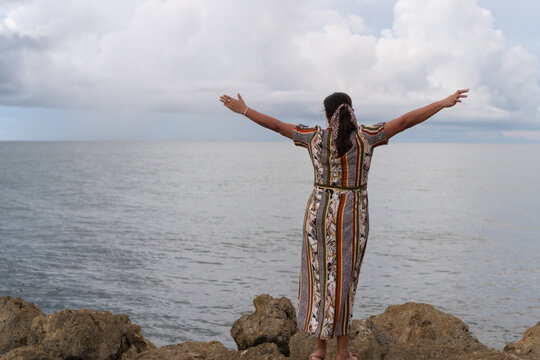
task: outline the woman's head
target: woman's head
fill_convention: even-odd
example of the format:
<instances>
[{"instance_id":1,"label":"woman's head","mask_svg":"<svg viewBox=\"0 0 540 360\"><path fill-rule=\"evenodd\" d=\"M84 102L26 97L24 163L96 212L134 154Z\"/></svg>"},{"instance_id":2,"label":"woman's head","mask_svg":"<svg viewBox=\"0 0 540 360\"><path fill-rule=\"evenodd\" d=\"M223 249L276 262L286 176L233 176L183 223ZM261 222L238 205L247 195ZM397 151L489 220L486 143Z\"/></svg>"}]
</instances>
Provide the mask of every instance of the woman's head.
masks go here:
<instances>
[{"instance_id":1,"label":"woman's head","mask_svg":"<svg viewBox=\"0 0 540 360\"><path fill-rule=\"evenodd\" d=\"M352 107L352 101L349 95L345 93L341 92L335 92L325 98L323 102L327 119L329 120L340 105L345 103Z\"/></svg>"},{"instance_id":2,"label":"woman's head","mask_svg":"<svg viewBox=\"0 0 540 360\"><path fill-rule=\"evenodd\" d=\"M344 105L339 111L338 117L339 121L339 128L335 142L335 146L337 151L337 155L340 157L348 151L352 146L350 139L351 132L357 129L356 121L353 118L352 112ZM324 102L325 112L328 120L330 121L335 112L342 104L346 104L352 107L352 101L349 95L341 92L336 92L325 98Z\"/></svg>"}]
</instances>

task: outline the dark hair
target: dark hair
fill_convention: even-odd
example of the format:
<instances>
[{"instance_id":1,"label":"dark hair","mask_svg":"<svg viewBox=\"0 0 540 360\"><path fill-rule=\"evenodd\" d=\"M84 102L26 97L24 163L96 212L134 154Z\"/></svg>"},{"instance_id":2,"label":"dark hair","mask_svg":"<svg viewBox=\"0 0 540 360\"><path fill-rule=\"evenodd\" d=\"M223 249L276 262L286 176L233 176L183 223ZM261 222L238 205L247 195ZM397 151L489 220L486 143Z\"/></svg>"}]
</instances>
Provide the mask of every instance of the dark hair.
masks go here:
<instances>
[{"instance_id":1,"label":"dark hair","mask_svg":"<svg viewBox=\"0 0 540 360\"><path fill-rule=\"evenodd\" d=\"M341 108L339 114L339 129L336 141L337 156L339 157L343 156L352 146L350 139L349 140L351 132L357 129L356 124L352 121L350 113L346 108ZM345 103L352 107L352 100L348 94L341 92L336 92L325 98L324 102L325 111L328 119L330 119L339 106Z\"/></svg>"}]
</instances>

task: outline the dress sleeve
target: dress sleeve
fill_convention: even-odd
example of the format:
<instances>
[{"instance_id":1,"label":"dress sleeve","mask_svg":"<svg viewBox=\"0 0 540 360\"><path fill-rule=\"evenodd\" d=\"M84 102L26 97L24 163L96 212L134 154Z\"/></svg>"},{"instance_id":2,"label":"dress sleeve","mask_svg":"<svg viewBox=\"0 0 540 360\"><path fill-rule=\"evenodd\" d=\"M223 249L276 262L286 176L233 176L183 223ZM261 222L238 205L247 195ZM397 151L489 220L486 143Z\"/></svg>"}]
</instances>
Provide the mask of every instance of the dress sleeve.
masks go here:
<instances>
[{"instance_id":1,"label":"dress sleeve","mask_svg":"<svg viewBox=\"0 0 540 360\"><path fill-rule=\"evenodd\" d=\"M362 135L369 145L375 147L380 145L384 145L388 143L388 139L384 130L384 122L383 122L370 126L362 125L360 126Z\"/></svg>"},{"instance_id":2,"label":"dress sleeve","mask_svg":"<svg viewBox=\"0 0 540 360\"><path fill-rule=\"evenodd\" d=\"M293 139L295 145L305 147L307 148L315 135L317 128L313 128L305 126L301 124L300 124L295 127L295 128L292 133L292 141Z\"/></svg>"}]
</instances>

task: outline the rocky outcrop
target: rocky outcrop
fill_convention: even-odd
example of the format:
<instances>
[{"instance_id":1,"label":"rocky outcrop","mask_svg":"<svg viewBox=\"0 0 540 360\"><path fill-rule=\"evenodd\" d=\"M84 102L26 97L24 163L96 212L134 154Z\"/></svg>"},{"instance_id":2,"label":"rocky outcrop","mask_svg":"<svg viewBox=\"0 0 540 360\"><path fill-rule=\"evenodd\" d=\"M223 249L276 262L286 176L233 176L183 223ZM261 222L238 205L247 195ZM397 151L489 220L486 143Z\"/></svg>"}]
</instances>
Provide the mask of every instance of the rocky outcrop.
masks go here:
<instances>
[{"instance_id":1,"label":"rocky outcrop","mask_svg":"<svg viewBox=\"0 0 540 360\"><path fill-rule=\"evenodd\" d=\"M540 359L540 320L536 325L526 330L523 335L522 339L516 342L507 344L503 350L504 353L515 356L521 359L534 360Z\"/></svg>"},{"instance_id":2,"label":"rocky outcrop","mask_svg":"<svg viewBox=\"0 0 540 360\"><path fill-rule=\"evenodd\" d=\"M21 298L13 298L9 296L2 296L0 300L0 355L27 344L27 340L31 325L35 317L45 315L35 304L26 301Z\"/></svg>"},{"instance_id":3,"label":"rocky outcrop","mask_svg":"<svg viewBox=\"0 0 540 360\"><path fill-rule=\"evenodd\" d=\"M176 345L169 345L161 347L157 349L148 350L135 357L136 360L190 360L194 359L217 360L232 360L237 351L228 350L224 345L217 341L212 341L210 342L186 342Z\"/></svg>"},{"instance_id":4,"label":"rocky outcrop","mask_svg":"<svg viewBox=\"0 0 540 360\"><path fill-rule=\"evenodd\" d=\"M254 359L261 360L285 360L289 358L283 355L275 343L264 343L251 348L245 350L236 352L236 354L233 360L250 360Z\"/></svg>"},{"instance_id":5,"label":"rocky outcrop","mask_svg":"<svg viewBox=\"0 0 540 360\"><path fill-rule=\"evenodd\" d=\"M38 346L45 352L53 356L66 359L93 360L113 360L118 359L131 348L135 347L135 353L154 346L144 339L139 326L131 323L128 317L122 314L113 314L107 311L96 311L84 309L78 310L65 309L48 316L42 316L35 318L32 324L28 338L28 345Z\"/></svg>"},{"instance_id":6,"label":"rocky outcrop","mask_svg":"<svg viewBox=\"0 0 540 360\"><path fill-rule=\"evenodd\" d=\"M256 297L253 301L255 308L255 312L251 314L246 314L234 322L233 326L230 332L232 337L236 343L239 350L244 350L258 345L264 343L272 343L276 344L282 354L287 356L290 354L289 341L297 330L296 317L295 309L288 298L284 297L276 299L267 294L263 294Z\"/></svg>"},{"instance_id":7,"label":"rocky outcrop","mask_svg":"<svg viewBox=\"0 0 540 360\"><path fill-rule=\"evenodd\" d=\"M5 354L0 356L0 360L61 360L60 358L56 358L46 353L38 347L30 346L24 346L12 350Z\"/></svg>"},{"instance_id":8,"label":"rocky outcrop","mask_svg":"<svg viewBox=\"0 0 540 360\"><path fill-rule=\"evenodd\" d=\"M389 306L382 314L371 316L370 319L376 327L395 339L395 345L391 347L386 357L390 359L448 359L468 356L472 358L477 355L483 357L499 355L497 351L489 348L482 344L470 334L468 326L459 319L436 309L431 305L420 303L405 303L407 304Z\"/></svg>"},{"instance_id":9,"label":"rocky outcrop","mask_svg":"<svg viewBox=\"0 0 540 360\"><path fill-rule=\"evenodd\" d=\"M186 342L176 345L168 345L155 349L146 351L140 354L135 360L192 360L196 359L213 360L287 360L288 358L281 354L275 343L264 343L246 350L240 351L228 350L219 341L213 341L209 342Z\"/></svg>"},{"instance_id":10,"label":"rocky outcrop","mask_svg":"<svg viewBox=\"0 0 540 360\"><path fill-rule=\"evenodd\" d=\"M234 323L231 333L240 350L229 350L219 341L201 342L189 342L157 348L149 341L143 338L139 326L131 323L127 316L103 311L65 309L47 316L36 305L6 296L0 299L0 343L4 352L0 356L0 360L76 360L95 359L130 360L307 360L313 348L315 337L297 329L295 311L290 301L284 297L275 299L269 295L264 294L254 298L255 312L243 316ZM436 309L432 305L417 303L389 306L383 313L361 320L352 320L349 346L352 352L357 354L359 359L372 360L525 360L540 359L540 322L526 331L521 340L507 345L502 352L485 346L469 333L468 326L459 319ZM336 351L336 339L330 339L328 343L326 359L334 359Z\"/></svg>"}]
</instances>

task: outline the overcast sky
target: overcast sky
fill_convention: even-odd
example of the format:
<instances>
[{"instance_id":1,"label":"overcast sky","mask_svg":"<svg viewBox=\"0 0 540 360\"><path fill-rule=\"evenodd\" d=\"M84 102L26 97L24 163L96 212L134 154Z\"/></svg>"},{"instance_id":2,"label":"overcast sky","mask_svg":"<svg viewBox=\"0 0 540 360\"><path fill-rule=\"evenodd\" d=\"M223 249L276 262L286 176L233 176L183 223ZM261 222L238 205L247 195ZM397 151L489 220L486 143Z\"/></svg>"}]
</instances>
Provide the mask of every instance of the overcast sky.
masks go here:
<instances>
[{"instance_id":1,"label":"overcast sky","mask_svg":"<svg viewBox=\"0 0 540 360\"><path fill-rule=\"evenodd\" d=\"M241 93L249 106L277 117L286 122L325 125L321 100L333 91L345 91L351 95L359 122L369 124L392 119L407 111L440 99L460 88L471 88L467 102L443 111L425 123L396 136L395 141L520 142L540 142L540 27L537 20L540 10L539 0L295 0L229 0L0 0L0 140L279 140L279 136L252 124L246 119L229 111L218 101L219 95Z\"/></svg>"}]
</instances>

